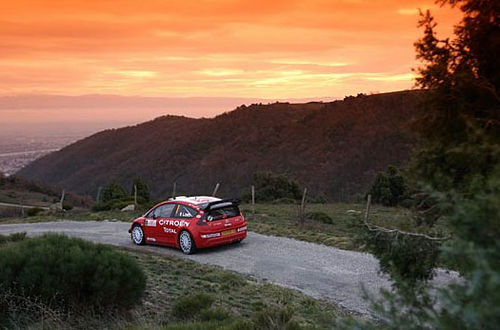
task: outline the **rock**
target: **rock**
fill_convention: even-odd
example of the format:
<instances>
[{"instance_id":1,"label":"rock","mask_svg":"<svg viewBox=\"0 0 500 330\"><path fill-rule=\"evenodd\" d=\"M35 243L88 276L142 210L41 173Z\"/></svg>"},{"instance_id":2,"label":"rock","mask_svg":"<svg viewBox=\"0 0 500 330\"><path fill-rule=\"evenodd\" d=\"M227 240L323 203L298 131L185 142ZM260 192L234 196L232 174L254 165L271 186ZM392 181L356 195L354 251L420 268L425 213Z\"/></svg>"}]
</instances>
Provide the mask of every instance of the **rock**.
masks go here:
<instances>
[{"instance_id":1,"label":"rock","mask_svg":"<svg viewBox=\"0 0 500 330\"><path fill-rule=\"evenodd\" d=\"M349 209L351 210L347 210L346 213L350 215L358 215L362 213L363 212L355 210Z\"/></svg>"},{"instance_id":2,"label":"rock","mask_svg":"<svg viewBox=\"0 0 500 330\"><path fill-rule=\"evenodd\" d=\"M129 204L131 205L128 205L121 209L122 212L127 211L134 211L135 209L135 205L133 204Z\"/></svg>"}]
</instances>

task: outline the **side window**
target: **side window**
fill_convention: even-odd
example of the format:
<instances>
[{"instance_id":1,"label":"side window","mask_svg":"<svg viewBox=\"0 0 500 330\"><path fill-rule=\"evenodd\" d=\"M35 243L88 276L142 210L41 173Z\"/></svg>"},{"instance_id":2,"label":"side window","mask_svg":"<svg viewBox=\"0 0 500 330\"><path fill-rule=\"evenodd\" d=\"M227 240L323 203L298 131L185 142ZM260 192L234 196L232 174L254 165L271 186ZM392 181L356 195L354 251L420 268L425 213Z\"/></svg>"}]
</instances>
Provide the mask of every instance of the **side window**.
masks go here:
<instances>
[{"instance_id":1,"label":"side window","mask_svg":"<svg viewBox=\"0 0 500 330\"><path fill-rule=\"evenodd\" d=\"M153 218L155 217L155 213L158 208L154 208L156 209L152 209L146 216L146 218Z\"/></svg>"},{"instance_id":2,"label":"side window","mask_svg":"<svg viewBox=\"0 0 500 330\"><path fill-rule=\"evenodd\" d=\"M171 217L172 212L175 206L175 204L166 204L159 206L150 212L147 216L149 218L166 218Z\"/></svg>"},{"instance_id":3,"label":"side window","mask_svg":"<svg viewBox=\"0 0 500 330\"><path fill-rule=\"evenodd\" d=\"M168 218L172 216L172 212L175 206L175 204L165 204L161 206L160 205L158 212L157 217L164 218Z\"/></svg>"},{"instance_id":4,"label":"side window","mask_svg":"<svg viewBox=\"0 0 500 330\"><path fill-rule=\"evenodd\" d=\"M197 213L197 211L192 208L181 204L178 204L177 203L175 212L174 217L179 218L190 218L194 217Z\"/></svg>"}]
</instances>

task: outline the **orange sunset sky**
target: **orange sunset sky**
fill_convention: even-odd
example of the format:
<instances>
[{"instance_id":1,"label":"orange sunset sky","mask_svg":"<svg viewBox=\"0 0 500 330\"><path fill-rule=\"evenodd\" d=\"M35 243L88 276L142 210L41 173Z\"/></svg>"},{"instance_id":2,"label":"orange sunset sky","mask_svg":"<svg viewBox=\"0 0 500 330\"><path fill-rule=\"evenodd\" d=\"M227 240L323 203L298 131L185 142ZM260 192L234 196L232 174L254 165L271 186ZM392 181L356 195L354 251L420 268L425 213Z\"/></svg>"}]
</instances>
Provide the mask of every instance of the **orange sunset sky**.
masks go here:
<instances>
[{"instance_id":1,"label":"orange sunset sky","mask_svg":"<svg viewBox=\"0 0 500 330\"><path fill-rule=\"evenodd\" d=\"M413 43L423 32L417 28L418 8L431 9L437 18L440 35L449 35L459 19L458 9L441 8L432 1L392 0L307 0L297 1L289 0L255 1L219 0L206 1L148 0L131 1L123 0L62 0L0 1L0 96L24 94L49 94L68 95L101 94L178 97L206 96L213 97L244 97L274 99L326 97L342 97L350 94L391 91L411 88L413 75L411 68L417 65Z\"/></svg>"}]
</instances>

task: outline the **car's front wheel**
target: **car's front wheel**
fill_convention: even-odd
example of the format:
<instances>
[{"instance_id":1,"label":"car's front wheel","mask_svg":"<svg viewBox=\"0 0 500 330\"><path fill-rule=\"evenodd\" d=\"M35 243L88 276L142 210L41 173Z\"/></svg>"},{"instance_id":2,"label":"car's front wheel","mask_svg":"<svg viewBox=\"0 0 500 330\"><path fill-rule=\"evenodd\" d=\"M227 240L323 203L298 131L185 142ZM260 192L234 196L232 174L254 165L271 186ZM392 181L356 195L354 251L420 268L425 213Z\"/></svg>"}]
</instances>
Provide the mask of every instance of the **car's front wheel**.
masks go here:
<instances>
[{"instance_id":1,"label":"car's front wheel","mask_svg":"<svg viewBox=\"0 0 500 330\"><path fill-rule=\"evenodd\" d=\"M179 238L179 245L182 252L186 254L191 254L195 252L196 248L195 243L191 236L189 232L184 230L180 233Z\"/></svg>"},{"instance_id":2,"label":"car's front wheel","mask_svg":"<svg viewBox=\"0 0 500 330\"><path fill-rule=\"evenodd\" d=\"M131 234L132 241L137 245L143 245L145 242L144 232L141 226L137 225L133 227Z\"/></svg>"}]
</instances>

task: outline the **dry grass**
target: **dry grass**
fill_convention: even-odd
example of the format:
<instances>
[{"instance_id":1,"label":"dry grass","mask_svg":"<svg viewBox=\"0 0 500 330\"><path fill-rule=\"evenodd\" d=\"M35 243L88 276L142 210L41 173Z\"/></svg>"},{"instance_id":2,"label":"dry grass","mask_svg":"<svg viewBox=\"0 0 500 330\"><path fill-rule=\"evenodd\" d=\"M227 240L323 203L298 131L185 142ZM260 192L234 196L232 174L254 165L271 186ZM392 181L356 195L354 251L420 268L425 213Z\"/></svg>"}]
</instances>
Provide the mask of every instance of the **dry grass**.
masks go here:
<instances>
[{"instance_id":1,"label":"dry grass","mask_svg":"<svg viewBox=\"0 0 500 330\"><path fill-rule=\"evenodd\" d=\"M210 326L212 328L229 325L229 329L242 324L255 324L263 314L274 310L277 315L283 311L289 314L292 321L302 327L320 329L331 328L336 318L347 316L347 312L327 302L308 297L296 291L260 281L212 266L203 265L173 257L160 256L152 252L143 253L128 249L123 249L137 260L146 273L147 279L147 287L141 303L125 314L93 315L86 314L76 315L63 314L39 304L36 299L19 297L13 300L5 291L0 296L0 304L15 300L17 305L8 307L14 313L8 328L55 329L85 329L92 328L125 329L140 329L183 328ZM204 311L204 315L213 318L208 320L196 316L200 311L185 305L185 310L192 311L192 315L184 315L181 319L175 312L175 307L179 300L193 294L206 295L213 301L210 309ZM216 319L222 315L224 319ZM29 315L23 312L28 311Z\"/></svg>"},{"instance_id":2,"label":"dry grass","mask_svg":"<svg viewBox=\"0 0 500 330\"><path fill-rule=\"evenodd\" d=\"M364 230L363 221L365 210L365 204L334 203L336 204L307 204L306 213L323 213L331 218L331 222L327 223L307 218L303 226L299 224L299 206L294 204L257 204L254 216L250 204L240 206L249 224L249 229L260 233L294 238L300 240L322 244L343 249L363 251L364 247L355 237ZM418 231L411 218L410 210L403 208L385 207L377 205L372 205L370 213L370 222L390 228L398 228L411 231ZM443 223L438 223L436 230L443 230Z\"/></svg>"}]
</instances>

